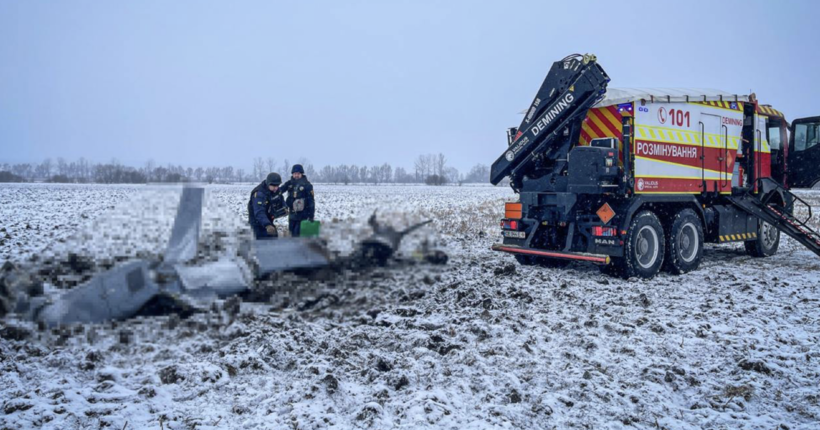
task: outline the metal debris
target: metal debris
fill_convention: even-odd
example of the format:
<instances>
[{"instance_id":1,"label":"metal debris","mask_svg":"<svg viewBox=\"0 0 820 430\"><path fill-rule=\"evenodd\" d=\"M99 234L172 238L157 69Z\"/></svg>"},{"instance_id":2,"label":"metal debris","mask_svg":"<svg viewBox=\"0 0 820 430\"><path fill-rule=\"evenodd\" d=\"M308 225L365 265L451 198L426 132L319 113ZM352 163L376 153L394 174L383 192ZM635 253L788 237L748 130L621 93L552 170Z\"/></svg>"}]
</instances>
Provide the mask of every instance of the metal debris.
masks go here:
<instances>
[{"instance_id":1,"label":"metal debris","mask_svg":"<svg viewBox=\"0 0 820 430\"><path fill-rule=\"evenodd\" d=\"M205 307L216 298L226 298L248 291L256 279L263 279L277 272L321 269L358 270L376 265L384 265L396 252L405 236L430 222L426 221L402 230L378 222L375 213L368 219L374 233L359 244L354 252L345 257L333 257L323 240L311 238L281 238L274 240L254 241L247 252L240 252L240 256L213 261L188 263L196 257L202 216L204 189L200 187L186 186L183 190L168 246L161 261L133 260L96 275L88 281L63 293L49 302L45 297L24 297L16 312L21 317L38 320L50 327L78 323L94 323L124 319L145 313L144 308L152 308L147 314L155 314L157 309L172 309L156 304L165 300Z\"/></svg>"}]
</instances>

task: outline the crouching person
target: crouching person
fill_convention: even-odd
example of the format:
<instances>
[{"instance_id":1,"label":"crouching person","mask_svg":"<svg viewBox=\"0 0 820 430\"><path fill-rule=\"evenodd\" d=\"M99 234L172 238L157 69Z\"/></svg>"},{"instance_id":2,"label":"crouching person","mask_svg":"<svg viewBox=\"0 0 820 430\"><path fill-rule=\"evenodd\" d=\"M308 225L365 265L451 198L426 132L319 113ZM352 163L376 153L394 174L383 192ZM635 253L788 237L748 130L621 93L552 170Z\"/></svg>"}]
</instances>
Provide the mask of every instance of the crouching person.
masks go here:
<instances>
[{"instance_id":1,"label":"crouching person","mask_svg":"<svg viewBox=\"0 0 820 430\"><path fill-rule=\"evenodd\" d=\"M280 190L280 186L282 182L280 174L274 173L270 173L265 180L254 188L251 193L248 208L249 222L256 240L271 239L278 237L278 232L273 222L273 220L288 213L284 205L284 200Z\"/></svg>"},{"instance_id":2,"label":"crouching person","mask_svg":"<svg viewBox=\"0 0 820 430\"><path fill-rule=\"evenodd\" d=\"M286 203L289 213L289 229L292 237L299 237L301 222L304 220L314 221L315 205L313 186L304 174L304 168L299 164L295 164L292 169L292 178L285 183L282 187L282 192L288 192Z\"/></svg>"}]
</instances>

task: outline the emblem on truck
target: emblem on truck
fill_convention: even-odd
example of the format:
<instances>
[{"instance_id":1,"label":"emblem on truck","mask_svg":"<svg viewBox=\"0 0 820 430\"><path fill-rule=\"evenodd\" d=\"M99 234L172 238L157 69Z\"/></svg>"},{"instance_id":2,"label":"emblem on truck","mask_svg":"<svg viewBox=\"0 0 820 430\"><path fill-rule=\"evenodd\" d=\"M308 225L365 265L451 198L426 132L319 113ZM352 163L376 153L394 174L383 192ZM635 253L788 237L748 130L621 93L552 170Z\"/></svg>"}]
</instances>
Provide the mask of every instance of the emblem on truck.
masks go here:
<instances>
[{"instance_id":1,"label":"emblem on truck","mask_svg":"<svg viewBox=\"0 0 820 430\"><path fill-rule=\"evenodd\" d=\"M661 124L665 124L667 120L668 115L666 110L664 107L660 107L658 111L658 119Z\"/></svg>"}]
</instances>

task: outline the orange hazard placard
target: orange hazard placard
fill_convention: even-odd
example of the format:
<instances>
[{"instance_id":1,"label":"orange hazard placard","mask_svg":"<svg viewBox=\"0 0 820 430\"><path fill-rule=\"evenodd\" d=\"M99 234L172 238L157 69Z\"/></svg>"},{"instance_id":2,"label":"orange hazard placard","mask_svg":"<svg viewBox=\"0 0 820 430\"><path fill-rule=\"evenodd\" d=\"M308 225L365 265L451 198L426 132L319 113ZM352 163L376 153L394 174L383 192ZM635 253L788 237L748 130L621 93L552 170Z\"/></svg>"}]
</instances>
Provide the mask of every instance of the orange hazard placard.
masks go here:
<instances>
[{"instance_id":1,"label":"orange hazard placard","mask_svg":"<svg viewBox=\"0 0 820 430\"><path fill-rule=\"evenodd\" d=\"M604 203L596 212L599 217L605 224L609 222L615 215L614 211L608 203Z\"/></svg>"},{"instance_id":2,"label":"orange hazard placard","mask_svg":"<svg viewBox=\"0 0 820 430\"><path fill-rule=\"evenodd\" d=\"M514 202L506 202L505 205L505 218L512 219L522 219L522 204L517 202L513 203Z\"/></svg>"}]
</instances>

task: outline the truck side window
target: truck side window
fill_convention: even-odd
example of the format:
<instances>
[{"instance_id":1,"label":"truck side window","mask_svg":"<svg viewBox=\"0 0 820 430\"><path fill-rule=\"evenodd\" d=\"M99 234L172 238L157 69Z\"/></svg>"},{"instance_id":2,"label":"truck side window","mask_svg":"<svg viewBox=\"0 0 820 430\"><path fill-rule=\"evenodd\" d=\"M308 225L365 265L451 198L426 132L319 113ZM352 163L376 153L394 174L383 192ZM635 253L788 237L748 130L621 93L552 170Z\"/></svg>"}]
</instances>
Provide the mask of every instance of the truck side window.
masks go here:
<instances>
[{"instance_id":1,"label":"truck side window","mask_svg":"<svg viewBox=\"0 0 820 430\"><path fill-rule=\"evenodd\" d=\"M780 127L768 127L768 140L771 150L781 150L781 142Z\"/></svg>"},{"instance_id":2,"label":"truck side window","mask_svg":"<svg viewBox=\"0 0 820 430\"><path fill-rule=\"evenodd\" d=\"M820 144L820 123L802 123L795 126L795 134L794 138L795 146L794 151L797 152L805 150Z\"/></svg>"}]
</instances>

